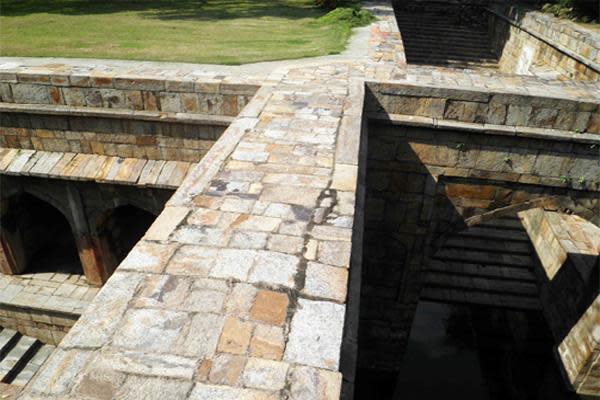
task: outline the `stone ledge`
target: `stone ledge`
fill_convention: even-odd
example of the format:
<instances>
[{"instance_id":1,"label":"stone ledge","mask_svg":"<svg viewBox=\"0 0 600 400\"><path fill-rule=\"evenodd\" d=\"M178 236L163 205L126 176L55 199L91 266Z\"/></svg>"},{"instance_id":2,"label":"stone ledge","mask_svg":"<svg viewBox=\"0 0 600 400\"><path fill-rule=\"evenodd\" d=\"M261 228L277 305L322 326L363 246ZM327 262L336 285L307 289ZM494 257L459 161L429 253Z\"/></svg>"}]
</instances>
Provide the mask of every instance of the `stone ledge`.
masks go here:
<instances>
[{"instance_id":1,"label":"stone ledge","mask_svg":"<svg viewBox=\"0 0 600 400\"><path fill-rule=\"evenodd\" d=\"M416 127L428 127L436 129L457 130L483 134L532 138L547 140L580 143L600 146L600 137L595 134L587 134L583 133L579 134L568 131L545 128L536 128L520 126L512 126L488 124L472 123L409 115L397 114L371 113L367 115L369 119L381 122L387 122L392 125L402 125Z\"/></svg>"},{"instance_id":2,"label":"stone ledge","mask_svg":"<svg viewBox=\"0 0 600 400\"><path fill-rule=\"evenodd\" d=\"M402 82L385 83L367 82L367 94L371 98L366 107L367 113L401 114L472 123L476 122L484 124L536 128L548 128L569 131L600 134L600 102L598 98L598 92L592 91L592 85L583 86L588 89L572 90L566 87L559 87L544 96L535 97L528 93L492 91L481 89L462 89L436 85L423 86Z\"/></svg>"},{"instance_id":3,"label":"stone ledge","mask_svg":"<svg viewBox=\"0 0 600 400\"><path fill-rule=\"evenodd\" d=\"M0 112L49 115L85 117L96 117L159 122L169 122L190 124L197 125L205 125L228 126L236 117L210 114L194 113L178 113L136 110L131 110L104 108L96 108L38 104L24 104L0 102Z\"/></svg>"},{"instance_id":4,"label":"stone ledge","mask_svg":"<svg viewBox=\"0 0 600 400\"><path fill-rule=\"evenodd\" d=\"M169 189L177 189L184 180L193 163L180 161L150 160L144 159L113 157L93 154L52 152L17 149L0 148L0 174L31 176L48 178L87 181Z\"/></svg>"}]
</instances>

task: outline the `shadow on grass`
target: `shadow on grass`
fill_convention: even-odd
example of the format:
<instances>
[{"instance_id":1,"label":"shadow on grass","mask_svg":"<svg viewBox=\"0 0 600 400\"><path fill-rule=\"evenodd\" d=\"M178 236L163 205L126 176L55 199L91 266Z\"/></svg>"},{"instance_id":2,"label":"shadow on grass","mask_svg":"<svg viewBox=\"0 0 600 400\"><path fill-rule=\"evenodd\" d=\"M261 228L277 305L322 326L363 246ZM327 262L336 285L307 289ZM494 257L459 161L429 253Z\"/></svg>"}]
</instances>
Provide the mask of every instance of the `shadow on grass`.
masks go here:
<instances>
[{"instance_id":1,"label":"shadow on grass","mask_svg":"<svg viewBox=\"0 0 600 400\"><path fill-rule=\"evenodd\" d=\"M148 0L58 0L54 1L40 0L2 0L0 8L0 14L7 17L12 16L22 16L40 13L71 15L84 15L105 14L129 12L138 13L141 17L165 20L210 20L244 18L277 17L291 19L297 19L320 16L324 13L314 6L312 0Z\"/></svg>"}]
</instances>

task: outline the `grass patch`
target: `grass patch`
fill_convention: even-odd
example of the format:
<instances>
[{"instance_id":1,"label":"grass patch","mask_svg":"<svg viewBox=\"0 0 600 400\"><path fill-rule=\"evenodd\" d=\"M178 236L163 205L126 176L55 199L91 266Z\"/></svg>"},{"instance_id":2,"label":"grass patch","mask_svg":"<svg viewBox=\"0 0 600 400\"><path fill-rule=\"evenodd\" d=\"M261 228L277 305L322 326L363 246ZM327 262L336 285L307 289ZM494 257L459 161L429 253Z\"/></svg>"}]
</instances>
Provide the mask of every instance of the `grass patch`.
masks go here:
<instances>
[{"instance_id":1,"label":"grass patch","mask_svg":"<svg viewBox=\"0 0 600 400\"><path fill-rule=\"evenodd\" d=\"M336 54L343 50L353 27L370 23L372 15L352 8L340 8L328 13L315 5L312 0L53 0L0 0L0 56L41 56L171 61L223 64L235 64Z\"/></svg>"}]
</instances>

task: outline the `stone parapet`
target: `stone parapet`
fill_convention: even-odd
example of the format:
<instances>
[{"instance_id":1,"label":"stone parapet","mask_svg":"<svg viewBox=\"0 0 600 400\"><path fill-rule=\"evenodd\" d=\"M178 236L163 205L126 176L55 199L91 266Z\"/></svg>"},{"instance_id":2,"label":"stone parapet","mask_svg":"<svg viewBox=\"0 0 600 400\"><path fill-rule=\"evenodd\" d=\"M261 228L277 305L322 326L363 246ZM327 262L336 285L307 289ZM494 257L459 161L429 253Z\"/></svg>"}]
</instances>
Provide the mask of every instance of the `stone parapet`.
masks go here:
<instances>
[{"instance_id":1,"label":"stone parapet","mask_svg":"<svg viewBox=\"0 0 600 400\"><path fill-rule=\"evenodd\" d=\"M543 310L557 344L557 353L568 381L580 395L600 396L600 389L597 384L597 378L600 367L597 357L600 351L600 333L598 329L598 320L600 316L600 284L598 279L600 268L600 228L577 216L536 208L518 213L533 244L539 260L539 266L536 272Z\"/></svg>"},{"instance_id":2,"label":"stone parapet","mask_svg":"<svg viewBox=\"0 0 600 400\"><path fill-rule=\"evenodd\" d=\"M388 83L368 82L370 99L367 112L408 115L472 123L538 128L547 128L593 134L600 134L600 101L592 91L586 96L584 90L581 98L571 98L567 95L558 97L543 97L499 91L468 89L400 83Z\"/></svg>"},{"instance_id":3,"label":"stone parapet","mask_svg":"<svg viewBox=\"0 0 600 400\"><path fill-rule=\"evenodd\" d=\"M131 70L120 68L91 67L84 69L61 64L35 67L0 68L0 101L10 103L63 105L77 107L86 107L171 112L175 113L186 112L234 116L238 114L258 88L255 83L243 81L239 79L214 76L197 76L190 72L186 74L171 70L173 75L166 76L159 71Z\"/></svg>"}]
</instances>

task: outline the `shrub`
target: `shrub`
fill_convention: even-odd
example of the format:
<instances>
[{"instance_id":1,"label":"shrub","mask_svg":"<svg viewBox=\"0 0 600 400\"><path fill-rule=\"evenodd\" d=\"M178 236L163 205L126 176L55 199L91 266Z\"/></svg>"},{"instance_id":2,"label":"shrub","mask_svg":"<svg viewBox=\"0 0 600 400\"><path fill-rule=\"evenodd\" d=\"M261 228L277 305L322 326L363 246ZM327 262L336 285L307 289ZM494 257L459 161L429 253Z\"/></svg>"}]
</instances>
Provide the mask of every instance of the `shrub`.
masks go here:
<instances>
[{"instance_id":1,"label":"shrub","mask_svg":"<svg viewBox=\"0 0 600 400\"><path fill-rule=\"evenodd\" d=\"M554 0L553 2L547 3L542 7L542 11L550 13L556 16L556 17L570 19L575 21L588 22L596 21L600 20L600 9L599 11L600 3L596 0Z\"/></svg>"},{"instance_id":2,"label":"shrub","mask_svg":"<svg viewBox=\"0 0 600 400\"><path fill-rule=\"evenodd\" d=\"M369 11L348 7L339 7L320 17L320 21L324 23L329 23L344 22L353 28L367 25L376 19Z\"/></svg>"}]
</instances>

